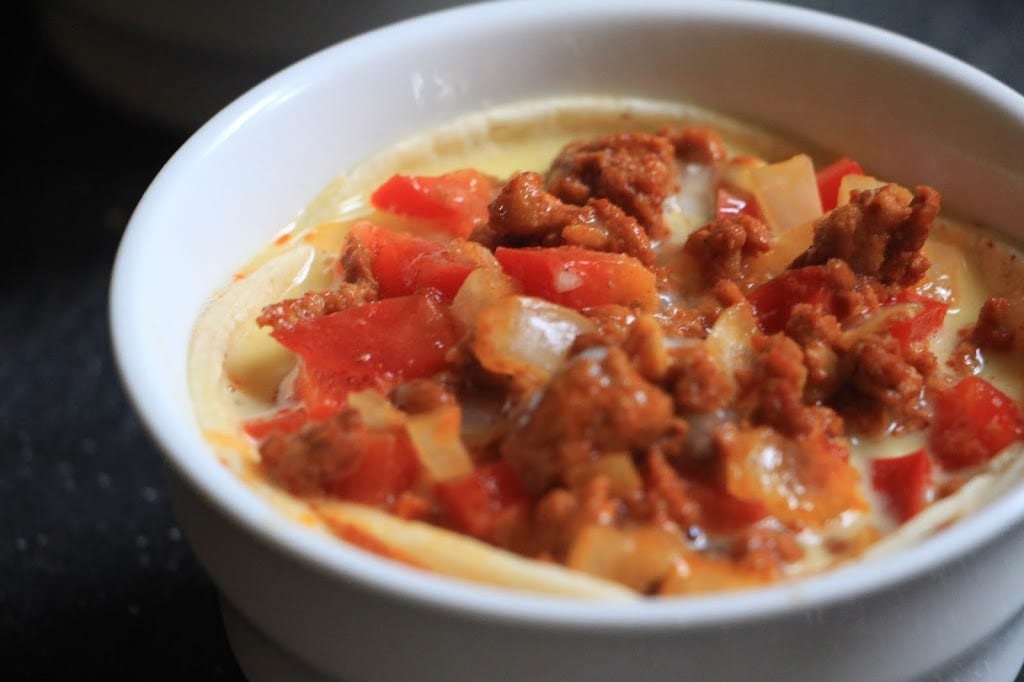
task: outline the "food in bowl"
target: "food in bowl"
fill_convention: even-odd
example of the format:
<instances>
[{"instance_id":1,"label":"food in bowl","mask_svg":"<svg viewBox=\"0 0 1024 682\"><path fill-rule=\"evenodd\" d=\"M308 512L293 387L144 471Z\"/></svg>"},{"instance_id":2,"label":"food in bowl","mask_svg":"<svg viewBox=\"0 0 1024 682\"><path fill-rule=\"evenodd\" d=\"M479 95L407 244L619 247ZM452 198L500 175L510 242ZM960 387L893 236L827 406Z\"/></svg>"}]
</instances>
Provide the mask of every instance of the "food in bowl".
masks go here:
<instances>
[{"instance_id":1,"label":"food in bowl","mask_svg":"<svg viewBox=\"0 0 1024 682\"><path fill-rule=\"evenodd\" d=\"M910 189L872 177L870 170L696 107L637 100L576 98L535 102L474 114L380 152L336 181L217 294L196 325L190 356L190 386L203 433L224 461L288 513L373 552L428 570L509 587L603 598L692 593L754 587L821 570L926 538L1019 481L1023 475L1024 307L1019 296L1024 269L1013 246L940 213L940 194L924 185Z\"/></svg>"}]
</instances>

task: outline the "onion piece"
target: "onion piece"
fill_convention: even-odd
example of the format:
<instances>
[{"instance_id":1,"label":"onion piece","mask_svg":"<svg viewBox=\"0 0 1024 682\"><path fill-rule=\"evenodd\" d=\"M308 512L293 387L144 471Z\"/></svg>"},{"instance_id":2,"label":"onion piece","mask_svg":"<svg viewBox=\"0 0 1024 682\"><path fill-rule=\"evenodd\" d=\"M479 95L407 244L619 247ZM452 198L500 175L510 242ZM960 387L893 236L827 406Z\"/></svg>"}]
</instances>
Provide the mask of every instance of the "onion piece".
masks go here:
<instances>
[{"instance_id":1,"label":"onion piece","mask_svg":"<svg viewBox=\"0 0 1024 682\"><path fill-rule=\"evenodd\" d=\"M683 243L690 234L713 219L715 215L715 193L714 189L715 175L714 166L702 163L685 163L679 165L676 176L679 191L666 198L663 207L664 216L670 231L669 243Z\"/></svg>"},{"instance_id":2,"label":"onion piece","mask_svg":"<svg viewBox=\"0 0 1024 682\"><path fill-rule=\"evenodd\" d=\"M851 347L858 340L874 333L883 332L893 323L908 320L919 314L923 309L922 304L911 302L893 304L880 308L845 330L842 335L842 342L845 347Z\"/></svg>"},{"instance_id":3,"label":"onion piece","mask_svg":"<svg viewBox=\"0 0 1024 682\"><path fill-rule=\"evenodd\" d=\"M584 528L575 539L566 559L567 567L622 584L643 593L648 592L666 576L675 564L688 553L684 542L674 534L662 528L654 527L643 527L623 529L599 525L589 525Z\"/></svg>"},{"instance_id":4,"label":"onion piece","mask_svg":"<svg viewBox=\"0 0 1024 682\"><path fill-rule=\"evenodd\" d=\"M837 207L846 206L850 201L850 195L852 191L876 189L886 184L873 176L853 174L848 174L841 179L838 187L837 200Z\"/></svg>"},{"instance_id":5,"label":"onion piece","mask_svg":"<svg viewBox=\"0 0 1024 682\"><path fill-rule=\"evenodd\" d=\"M479 267L471 272L460 287L452 302L451 309L453 316L463 329L470 329L476 326L478 317L482 311L503 297L516 294L520 291L518 283L498 267Z\"/></svg>"},{"instance_id":6,"label":"onion piece","mask_svg":"<svg viewBox=\"0 0 1024 682\"><path fill-rule=\"evenodd\" d=\"M196 411L202 428L212 431L232 432L237 430L236 403L224 398L240 386L260 386L266 389L273 381L260 379L261 366L240 361L246 357L260 357L260 353L252 353L239 347L251 340L247 329L258 331L255 319L266 302L280 299L307 279L316 260L316 252L308 246L298 246L279 254L219 293L199 317L194 330L189 351L188 379L193 400L203 408ZM280 381L288 374L293 361L289 352L286 365L279 377L274 373L273 380ZM264 401L271 404L277 387L274 383ZM263 410L272 405L263 405Z\"/></svg>"},{"instance_id":7,"label":"onion piece","mask_svg":"<svg viewBox=\"0 0 1024 682\"><path fill-rule=\"evenodd\" d=\"M406 423L406 429L426 473L432 481L438 482L468 474L473 470L472 459L460 436L461 424L461 409L455 405L445 405L429 412L408 416Z\"/></svg>"},{"instance_id":8,"label":"onion piece","mask_svg":"<svg viewBox=\"0 0 1024 682\"><path fill-rule=\"evenodd\" d=\"M505 296L482 311L479 315L472 343L473 353L485 369L498 374L523 377L535 380L546 381L563 362L571 345L578 335L596 329L591 321L576 311L538 298L523 296Z\"/></svg>"},{"instance_id":9,"label":"onion piece","mask_svg":"<svg viewBox=\"0 0 1024 682\"><path fill-rule=\"evenodd\" d=\"M749 156L739 156L728 160L722 166L719 172L719 181L724 185L748 194L753 194L753 185L751 180L750 171L755 168L759 168L768 164L761 159Z\"/></svg>"},{"instance_id":10,"label":"onion piece","mask_svg":"<svg viewBox=\"0 0 1024 682\"><path fill-rule=\"evenodd\" d=\"M269 261L240 281L232 292L245 300L229 313L234 325L231 329L223 356L223 370L235 386L249 395L265 402L273 402L282 381L295 366L295 355L271 337L268 330L256 324L255 318L266 302L296 297L310 290L328 288L333 281L332 260L322 259L312 247L302 245ZM267 297L261 299L244 293L249 289Z\"/></svg>"},{"instance_id":11,"label":"onion piece","mask_svg":"<svg viewBox=\"0 0 1024 682\"><path fill-rule=\"evenodd\" d=\"M825 444L809 438L787 438L770 427L760 426L743 428L731 425L718 429L716 443L721 457L724 487L728 493L742 500L761 503L769 514L785 524L820 530L846 512L863 512L866 506L859 484L859 473L849 463L829 450Z\"/></svg>"},{"instance_id":12,"label":"onion piece","mask_svg":"<svg viewBox=\"0 0 1024 682\"><path fill-rule=\"evenodd\" d=\"M821 216L823 212L812 160L804 153L785 161L751 169L749 177L758 206L768 225L777 235Z\"/></svg>"},{"instance_id":13,"label":"onion piece","mask_svg":"<svg viewBox=\"0 0 1024 682\"><path fill-rule=\"evenodd\" d=\"M965 250L955 245L929 237L922 250L931 262L931 266L926 274L926 281L917 288L919 292L942 300L950 305L952 315L960 306L965 277L969 267L966 261Z\"/></svg>"},{"instance_id":14,"label":"onion piece","mask_svg":"<svg viewBox=\"0 0 1024 682\"><path fill-rule=\"evenodd\" d=\"M751 339L759 330L756 317L752 306L744 301L733 305L722 312L713 325L705 341L705 348L723 371L735 382L735 374L738 370L751 368L756 354Z\"/></svg>"},{"instance_id":15,"label":"onion piece","mask_svg":"<svg viewBox=\"0 0 1024 682\"><path fill-rule=\"evenodd\" d=\"M363 424L371 429L380 430L390 430L399 428L406 422L406 414L394 407L385 395L373 388L349 393L347 397L349 406L358 411Z\"/></svg>"},{"instance_id":16,"label":"onion piece","mask_svg":"<svg viewBox=\"0 0 1024 682\"><path fill-rule=\"evenodd\" d=\"M782 272L799 256L811 246L813 240L814 226L814 221L808 221L790 229L776 237L772 250L752 262L748 275L747 281L753 286Z\"/></svg>"}]
</instances>

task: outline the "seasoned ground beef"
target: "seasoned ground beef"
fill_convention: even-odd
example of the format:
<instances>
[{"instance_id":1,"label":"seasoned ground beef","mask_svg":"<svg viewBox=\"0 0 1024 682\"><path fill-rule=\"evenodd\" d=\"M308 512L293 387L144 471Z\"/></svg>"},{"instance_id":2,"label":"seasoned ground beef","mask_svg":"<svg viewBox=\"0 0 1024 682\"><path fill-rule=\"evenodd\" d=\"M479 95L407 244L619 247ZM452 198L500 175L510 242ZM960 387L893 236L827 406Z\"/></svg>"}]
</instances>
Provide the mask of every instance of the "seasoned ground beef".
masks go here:
<instances>
[{"instance_id":1,"label":"seasoned ground beef","mask_svg":"<svg viewBox=\"0 0 1024 682\"><path fill-rule=\"evenodd\" d=\"M671 398L656 386L644 380L621 350L613 346L602 361L581 357L573 361L559 374L553 378L536 405L520 419L518 427L502 444L502 454L520 473L526 486L532 490L543 490L566 475L575 465L588 461L596 452L642 451L667 429L673 415Z\"/></svg>"},{"instance_id":2,"label":"seasoned ground beef","mask_svg":"<svg viewBox=\"0 0 1024 682\"><path fill-rule=\"evenodd\" d=\"M991 297L983 304L970 336L979 348L1008 351L1018 346L1024 348L1024 314L1024 301L1018 298L1014 300L1004 297Z\"/></svg>"},{"instance_id":3,"label":"seasoned ground beef","mask_svg":"<svg viewBox=\"0 0 1024 682\"><path fill-rule=\"evenodd\" d=\"M633 323L629 326L628 333L622 345L623 350L629 355L638 371L646 380L657 383L662 381L666 377L672 361L671 352L667 347L665 331L661 324L650 314L640 314Z\"/></svg>"},{"instance_id":4,"label":"seasoned ground beef","mask_svg":"<svg viewBox=\"0 0 1024 682\"><path fill-rule=\"evenodd\" d=\"M725 142L717 131L706 127L698 126L683 126L681 127L666 127L659 130L658 134L668 139L674 147L677 158L686 163L712 164L725 160L728 154Z\"/></svg>"},{"instance_id":5,"label":"seasoned ground beef","mask_svg":"<svg viewBox=\"0 0 1024 682\"><path fill-rule=\"evenodd\" d=\"M784 332L803 348L803 361L807 371L807 377L804 392L804 401L810 403L822 403L834 394L841 384L843 378L840 369L840 356L843 351L842 336L842 329L835 315L823 314L812 305L802 303L795 306Z\"/></svg>"},{"instance_id":6,"label":"seasoned ground beef","mask_svg":"<svg viewBox=\"0 0 1024 682\"><path fill-rule=\"evenodd\" d=\"M728 215L717 219L690 235L684 247L697 263L706 282L713 284L722 278L741 282L745 277L747 268L752 260L772 249L771 233L762 221L746 215Z\"/></svg>"},{"instance_id":7,"label":"seasoned ground beef","mask_svg":"<svg viewBox=\"0 0 1024 682\"><path fill-rule=\"evenodd\" d=\"M364 281L357 284L342 283L337 288L318 292L308 292L297 298L288 299L266 306L257 318L257 323L262 326L268 326L278 329L290 327L303 320L310 320L373 301L376 295L376 286Z\"/></svg>"},{"instance_id":8,"label":"seasoned ground beef","mask_svg":"<svg viewBox=\"0 0 1024 682\"><path fill-rule=\"evenodd\" d=\"M335 489L354 468L363 454L359 437L362 426L358 413L351 409L345 409L332 418L312 425L294 434L288 435L272 434L260 444L261 466L271 479L293 494L306 495L319 495Z\"/></svg>"},{"instance_id":9,"label":"seasoned ground beef","mask_svg":"<svg viewBox=\"0 0 1024 682\"><path fill-rule=\"evenodd\" d=\"M572 245L598 251L622 253L636 258L646 265L653 264L654 253L648 236L637 220L606 199L590 198L581 206L568 204L544 190L542 175L532 172L525 172L513 176L490 206L490 246L541 246Z\"/></svg>"},{"instance_id":10,"label":"seasoned ground beef","mask_svg":"<svg viewBox=\"0 0 1024 682\"><path fill-rule=\"evenodd\" d=\"M701 345L693 344L671 348L668 353L669 365L667 371L667 380L677 407L685 412L711 412L722 408L729 404L733 397L733 385L728 376Z\"/></svg>"},{"instance_id":11,"label":"seasoned ground beef","mask_svg":"<svg viewBox=\"0 0 1024 682\"><path fill-rule=\"evenodd\" d=\"M674 159L675 150L671 142L664 137L643 133L619 133L613 135L570 144L555 159L547 175L546 186L551 193L568 203L582 206L591 198L606 198L639 221L652 239L660 239L668 233L662 213L662 204L676 186Z\"/></svg>"},{"instance_id":12,"label":"seasoned ground beef","mask_svg":"<svg viewBox=\"0 0 1024 682\"><path fill-rule=\"evenodd\" d=\"M649 266L654 263L654 251L649 237L637 220L606 199L589 199L572 221L563 228L561 234L563 243L586 248L597 251L622 253L636 258L642 263Z\"/></svg>"},{"instance_id":13,"label":"seasoned ground beef","mask_svg":"<svg viewBox=\"0 0 1024 682\"><path fill-rule=\"evenodd\" d=\"M930 265L927 259L920 251L926 240L932 223L939 209L939 194L928 186L918 186L914 198L908 204L898 186L887 185L875 190L852 192L849 203L827 214L815 224L813 245L793 262L792 267L823 264L834 258L845 260L857 274L875 277L883 284L912 285L919 281Z\"/></svg>"},{"instance_id":14,"label":"seasoned ground beef","mask_svg":"<svg viewBox=\"0 0 1024 682\"><path fill-rule=\"evenodd\" d=\"M637 318L637 313L625 306L612 304L589 308L583 312L595 325L596 329L592 332L585 332L575 338L570 355L574 355L588 348L621 345L630 334L630 330Z\"/></svg>"},{"instance_id":15,"label":"seasoned ground beef","mask_svg":"<svg viewBox=\"0 0 1024 682\"><path fill-rule=\"evenodd\" d=\"M489 207L490 220L489 224L500 244L509 245L536 245L556 243L563 227L573 220L578 209L568 206L557 197L545 190L543 176L534 172L524 172L512 176Z\"/></svg>"},{"instance_id":16,"label":"seasoned ground beef","mask_svg":"<svg viewBox=\"0 0 1024 682\"><path fill-rule=\"evenodd\" d=\"M353 239L347 239L339 259L338 269L342 274L343 282L365 285L376 291L377 283L372 271L372 264L374 256L370 248L365 245L361 240Z\"/></svg>"},{"instance_id":17,"label":"seasoned ground beef","mask_svg":"<svg viewBox=\"0 0 1024 682\"><path fill-rule=\"evenodd\" d=\"M857 341L842 358L843 367L842 374L847 377L844 387L834 403L850 428L859 433L876 436L892 431L915 430L922 428L928 423L928 412L923 393L927 375L934 366L934 361L904 349L890 336L870 335Z\"/></svg>"},{"instance_id":18,"label":"seasoned ground beef","mask_svg":"<svg viewBox=\"0 0 1024 682\"><path fill-rule=\"evenodd\" d=\"M769 426L786 435L795 435L810 429L803 397L807 376L807 369L804 364L802 348L795 342L781 333L769 336L754 336L754 347L756 354L752 370L737 372L740 385L740 395L737 402L742 414L746 414L753 423Z\"/></svg>"}]
</instances>

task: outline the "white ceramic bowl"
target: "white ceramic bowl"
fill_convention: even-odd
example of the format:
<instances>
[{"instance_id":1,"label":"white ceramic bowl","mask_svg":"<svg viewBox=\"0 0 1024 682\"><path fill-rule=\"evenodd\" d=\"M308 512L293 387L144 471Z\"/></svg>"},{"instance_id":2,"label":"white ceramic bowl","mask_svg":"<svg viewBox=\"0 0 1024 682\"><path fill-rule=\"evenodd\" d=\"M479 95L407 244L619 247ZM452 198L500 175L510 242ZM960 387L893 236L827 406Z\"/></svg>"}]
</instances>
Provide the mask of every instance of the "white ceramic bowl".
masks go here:
<instances>
[{"instance_id":1,"label":"white ceramic bowl","mask_svg":"<svg viewBox=\"0 0 1024 682\"><path fill-rule=\"evenodd\" d=\"M1018 490L933 538L886 560L865 562L792 584L733 594L611 605L509 593L429 575L384 561L299 526L278 515L216 461L198 433L184 377L190 330L205 299L340 171L399 137L489 105L550 95L617 94L692 100L849 153L886 176L903 182L927 181L941 190L946 204L983 223L1021 232L1020 201L1024 186L1024 98L985 75L945 55L889 33L816 13L759 3L590 0L583 3L495 3L437 14L364 35L314 55L256 87L210 121L167 163L137 208L121 244L113 276L111 311L117 359L137 409L167 457L179 517L193 548L229 603L228 620L242 663L254 678L327 674L346 679L557 679L904 680L969 668L996 641L1007 645L989 662L1009 679L1020 662L1024 567L1024 490Z\"/></svg>"}]
</instances>

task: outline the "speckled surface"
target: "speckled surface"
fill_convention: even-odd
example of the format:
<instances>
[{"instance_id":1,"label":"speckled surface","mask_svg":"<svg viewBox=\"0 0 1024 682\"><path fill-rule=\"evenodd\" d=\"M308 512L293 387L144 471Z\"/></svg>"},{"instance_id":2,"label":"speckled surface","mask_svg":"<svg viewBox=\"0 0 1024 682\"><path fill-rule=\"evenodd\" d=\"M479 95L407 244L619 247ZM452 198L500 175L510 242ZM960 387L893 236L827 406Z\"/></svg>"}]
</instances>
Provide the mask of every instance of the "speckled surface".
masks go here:
<instances>
[{"instance_id":1,"label":"speckled surface","mask_svg":"<svg viewBox=\"0 0 1024 682\"><path fill-rule=\"evenodd\" d=\"M18 680L109 679L241 679L221 627L215 591L184 543L169 508L159 456L131 412L118 380L110 351L106 303L109 271L121 230L145 187L186 134L158 129L118 111L75 83L44 46L29 9L18 3L6 45L18 58L8 64L8 111L14 115L13 155L3 154L4 265L0 270L0 518L0 678ZM914 37L971 63L1024 92L1024 4L1021 0L865 2L861 0L803 0L792 3L859 19Z\"/></svg>"}]
</instances>

